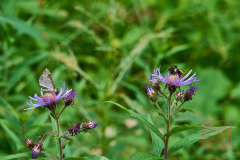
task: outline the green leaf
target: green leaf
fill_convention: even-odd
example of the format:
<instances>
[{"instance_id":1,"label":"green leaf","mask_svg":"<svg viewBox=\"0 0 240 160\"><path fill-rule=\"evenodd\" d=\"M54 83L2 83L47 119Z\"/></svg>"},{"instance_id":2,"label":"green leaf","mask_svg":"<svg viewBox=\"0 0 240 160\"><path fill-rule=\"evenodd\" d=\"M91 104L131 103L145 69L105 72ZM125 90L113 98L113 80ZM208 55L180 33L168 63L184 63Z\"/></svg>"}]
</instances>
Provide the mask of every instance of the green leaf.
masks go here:
<instances>
[{"instance_id":1,"label":"green leaf","mask_svg":"<svg viewBox=\"0 0 240 160\"><path fill-rule=\"evenodd\" d=\"M110 160L108 158L100 156L94 155L89 156L91 157L70 157L63 160Z\"/></svg>"},{"instance_id":2,"label":"green leaf","mask_svg":"<svg viewBox=\"0 0 240 160\"><path fill-rule=\"evenodd\" d=\"M65 154L65 158L70 157L72 156L70 150L68 143L66 146L65 144L65 147L62 151L63 154Z\"/></svg>"},{"instance_id":3,"label":"green leaf","mask_svg":"<svg viewBox=\"0 0 240 160\"><path fill-rule=\"evenodd\" d=\"M194 143L200 139L204 139L208 137L209 136L211 136L216 135L221 132L232 127L232 128L236 128L232 126L225 126L223 127L214 127L211 129L204 129L196 133L182 139L176 143L171 147L169 149L170 152L169 155L186 146Z\"/></svg>"},{"instance_id":4,"label":"green leaf","mask_svg":"<svg viewBox=\"0 0 240 160\"><path fill-rule=\"evenodd\" d=\"M23 145L20 139L21 137L16 135L9 127L2 122L1 121L1 125L3 129L5 132L5 133L10 145L11 145L11 148L16 151L18 149L22 146L19 145L21 144Z\"/></svg>"},{"instance_id":5,"label":"green leaf","mask_svg":"<svg viewBox=\"0 0 240 160\"><path fill-rule=\"evenodd\" d=\"M0 158L0 160L5 160L14 159L22 157L31 157L31 153L33 152L24 152L26 153L21 153L7 156L3 157Z\"/></svg>"},{"instance_id":6,"label":"green leaf","mask_svg":"<svg viewBox=\"0 0 240 160\"><path fill-rule=\"evenodd\" d=\"M150 133L152 138L152 145L154 154L158 156L159 158L161 155L162 150L164 147L164 142L151 130L150 129ZM148 115L148 121L152 124L153 124L152 120L149 114Z\"/></svg>"},{"instance_id":7,"label":"green leaf","mask_svg":"<svg viewBox=\"0 0 240 160\"><path fill-rule=\"evenodd\" d=\"M88 160L88 157L70 157L65 159L63 160Z\"/></svg>"},{"instance_id":8,"label":"green leaf","mask_svg":"<svg viewBox=\"0 0 240 160\"><path fill-rule=\"evenodd\" d=\"M127 109L121 105L117 103L115 103L111 101L106 101L103 103L107 103L106 102L114 104L128 112L130 115L131 116L138 119L139 120L150 129L159 137L165 142L163 138L163 136L161 132L153 125L150 123L143 117L135 112L131 110Z\"/></svg>"},{"instance_id":9,"label":"green leaf","mask_svg":"<svg viewBox=\"0 0 240 160\"><path fill-rule=\"evenodd\" d=\"M203 126L189 126L186 124L185 124L182 126L174 127L172 130L164 135L165 136L169 137L180 132L192 129L196 130L195 129L203 128L201 127Z\"/></svg>"},{"instance_id":10,"label":"green leaf","mask_svg":"<svg viewBox=\"0 0 240 160\"><path fill-rule=\"evenodd\" d=\"M19 19L6 15L0 15L0 24L3 23L7 23L11 25L12 27L19 31L27 34L33 38L35 38L41 40L42 42L46 42L45 41L38 30L37 30L28 24L23 21L24 20Z\"/></svg>"},{"instance_id":11,"label":"green leaf","mask_svg":"<svg viewBox=\"0 0 240 160\"><path fill-rule=\"evenodd\" d=\"M185 113L183 112L189 111L195 114L192 110L188 109L182 109L180 110L179 110L172 115L174 115L180 112Z\"/></svg>"},{"instance_id":12,"label":"green leaf","mask_svg":"<svg viewBox=\"0 0 240 160\"><path fill-rule=\"evenodd\" d=\"M95 155L91 155L90 158L89 156L87 160L110 160L108 158L100 156Z\"/></svg>"},{"instance_id":13,"label":"green leaf","mask_svg":"<svg viewBox=\"0 0 240 160\"><path fill-rule=\"evenodd\" d=\"M139 152L141 153L138 153L134 156L133 156L132 160L148 160L153 159L162 160L166 160L163 158L161 158L153 154L144 152Z\"/></svg>"}]
</instances>

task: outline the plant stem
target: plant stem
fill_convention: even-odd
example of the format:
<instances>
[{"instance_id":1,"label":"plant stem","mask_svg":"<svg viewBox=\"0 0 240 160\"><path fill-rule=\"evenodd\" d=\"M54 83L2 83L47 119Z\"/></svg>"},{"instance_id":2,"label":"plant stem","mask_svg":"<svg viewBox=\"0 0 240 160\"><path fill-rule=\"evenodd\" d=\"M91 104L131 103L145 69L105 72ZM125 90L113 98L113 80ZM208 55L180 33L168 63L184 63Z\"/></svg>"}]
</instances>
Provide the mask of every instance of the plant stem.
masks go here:
<instances>
[{"instance_id":1,"label":"plant stem","mask_svg":"<svg viewBox=\"0 0 240 160\"><path fill-rule=\"evenodd\" d=\"M57 135L57 133L53 132L49 132L45 133L40 141L43 142L44 138L49 134L52 134Z\"/></svg>"},{"instance_id":2,"label":"plant stem","mask_svg":"<svg viewBox=\"0 0 240 160\"><path fill-rule=\"evenodd\" d=\"M58 117L55 112L54 110L53 113L56 119L57 125L57 137L61 136L60 135L60 126ZM60 156L59 154L60 160L63 160L62 155L62 151L61 138L58 138L59 144L59 152Z\"/></svg>"},{"instance_id":3,"label":"plant stem","mask_svg":"<svg viewBox=\"0 0 240 160\"><path fill-rule=\"evenodd\" d=\"M167 125L167 132L166 132L167 134L170 130L170 126L171 112L171 102L172 94L171 92L168 100L168 121L166 121ZM164 158L167 159L168 149L168 143L169 137L166 137L165 141L164 154Z\"/></svg>"},{"instance_id":4,"label":"plant stem","mask_svg":"<svg viewBox=\"0 0 240 160\"><path fill-rule=\"evenodd\" d=\"M62 147L61 145L62 148L66 140L65 138L62 143ZM72 133L67 133L69 134L65 137L70 137L68 136Z\"/></svg>"},{"instance_id":5,"label":"plant stem","mask_svg":"<svg viewBox=\"0 0 240 160\"><path fill-rule=\"evenodd\" d=\"M160 90L162 89L157 90L167 99L169 100L168 96L162 91Z\"/></svg>"},{"instance_id":6,"label":"plant stem","mask_svg":"<svg viewBox=\"0 0 240 160\"><path fill-rule=\"evenodd\" d=\"M167 120L168 118L167 117L161 108L158 104L156 100L156 105L163 114L164 115Z\"/></svg>"},{"instance_id":7,"label":"plant stem","mask_svg":"<svg viewBox=\"0 0 240 160\"><path fill-rule=\"evenodd\" d=\"M58 160L46 154L42 153L40 154L43 154L45 156L55 160Z\"/></svg>"},{"instance_id":8,"label":"plant stem","mask_svg":"<svg viewBox=\"0 0 240 160\"><path fill-rule=\"evenodd\" d=\"M176 110L175 108L175 111L171 114L172 116L175 112L176 114L176 112L185 102L184 100L179 106Z\"/></svg>"},{"instance_id":9,"label":"plant stem","mask_svg":"<svg viewBox=\"0 0 240 160\"><path fill-rule=\"evenodd\" d=\"M65 109L67 106L64 106L64 107L57 117L59 119L62 113Z\"/></svg>"}]
</instances>

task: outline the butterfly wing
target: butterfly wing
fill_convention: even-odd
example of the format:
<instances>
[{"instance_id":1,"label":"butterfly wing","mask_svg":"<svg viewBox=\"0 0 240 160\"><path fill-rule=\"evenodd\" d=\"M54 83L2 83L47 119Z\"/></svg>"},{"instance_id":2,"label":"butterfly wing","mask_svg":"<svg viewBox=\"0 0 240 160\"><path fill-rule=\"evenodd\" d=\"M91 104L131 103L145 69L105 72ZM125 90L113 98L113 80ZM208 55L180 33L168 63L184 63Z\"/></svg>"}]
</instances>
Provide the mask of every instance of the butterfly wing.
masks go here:
<instances>
[{"instance_id":1,"label":"butterfly wing","mask_svg":"<svg viewBox=\"0 0 240 160\"><path fill-rule=\"evenodd\" d=\"M53 91L55 87L54 86L54 85L50 71L46 68L43 73L40 77L39 80L39 84L41 87L49 89L51 91Z\"/></svg>"}]
</instances>

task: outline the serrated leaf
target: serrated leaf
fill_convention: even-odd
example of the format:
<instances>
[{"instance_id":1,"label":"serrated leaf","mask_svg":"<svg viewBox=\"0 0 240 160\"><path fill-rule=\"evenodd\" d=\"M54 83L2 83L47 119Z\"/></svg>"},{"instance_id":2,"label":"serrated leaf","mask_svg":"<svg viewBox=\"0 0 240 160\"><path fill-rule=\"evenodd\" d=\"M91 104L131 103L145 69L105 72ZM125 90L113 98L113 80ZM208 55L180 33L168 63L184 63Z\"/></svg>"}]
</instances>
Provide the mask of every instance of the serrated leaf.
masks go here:
<instances>
[{"instance_id":1,"label":"serrated leaf","mask_svg":"<svg viewBox=\"0 0 240 160\"><path fill-rule=\"evenodd\" d=\"M148 160L153 159L162 160L166 160L163 158L161 158L153 154L144 152L139 152L141 153L138 153L134 156L133 156L132 160Z\"/></svg>"},{"instance_id":2,"label":"serrated leaf","mask_svg":"<svg viewBox=\"0 0 240 160\"><path fill-rule=\"evenodd\" d=\"M161 155L162 150L164 147L164 142L151 130L150 129L150 133L152 138L152 145L154 154L158 156L159 158ZM152 124L154 125L151 118L149 114L148 115L148 121Z\"/></svg>"},{"instance_id":3,"label":"serrated leaf","mask_svg":"<svg viewBox=\"0 0 240 160\"><path fill-rule=\"evenodd\" d=\"M150 129L159 137L164 141L162 133L153 125L150 123L143 117L137 113L129 109L127 109L121 105L117 103L115 103L111 101L106 101L103 103L107 103L106 102L114 104L128 112L130 116L131 116L138 119L139 120Z\"/></svg>"},{"instance_id":4,"label":"serrated leaf","mask_svg":"<svg viewBox=\"0 0 240 160\"><path fill-rule=\"evenodd\" d=\"M204 139L208 137L209 136L217 135L219 133L227 129L232 128L236 128L232 126L225 126L223 127L213 127L213 129L205 129L202 131L200 131L196 133L184 138L177 142L171 147L169 149L170 152L169 155L186 146L194 143L200 139Z\"/></svg>"},{"instance_id":5,"label":"serrated leaf","mask_svg":"<svg viewBox=\"0 0 240 160\"><path fill-rule=\"evenodd\" d=\"M182 126L174 127L172 130L164 135L165 136L169 137L180 132L192 129L196 130L195 129L203 128L201 127L203 126L189 126L186 124L185 124Z\"/></svg>"}]
</instances>

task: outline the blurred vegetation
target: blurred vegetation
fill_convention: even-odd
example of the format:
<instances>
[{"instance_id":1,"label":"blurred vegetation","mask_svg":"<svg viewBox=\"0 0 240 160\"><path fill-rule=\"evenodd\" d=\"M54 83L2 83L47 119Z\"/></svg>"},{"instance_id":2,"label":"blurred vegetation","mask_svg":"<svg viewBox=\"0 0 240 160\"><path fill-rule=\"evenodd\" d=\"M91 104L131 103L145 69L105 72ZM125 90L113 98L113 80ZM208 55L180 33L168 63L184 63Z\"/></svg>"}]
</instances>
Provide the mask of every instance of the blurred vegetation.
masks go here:
<instances>
[{"instance_id":1,"label":"blurred vegetation","mask_svg":"<svg viewBox=\"0 0 240 160\"><path fill-rule=\"evenodd\" d=\"M233 126L240 127L239 111L240 93L240 58L239 54L240 30L240 1L232 0L180 0L174 1L160 0L121 0L73 1L63 0L59 1L41 0L1 0L0 29L0 46L1 50L0 65L0 156L19 153L26 151L23 145L25 138L31 138L37 141L40 135L52 130L49 116L50 112L42 107L26 111L22 109L27 108L26 99L36 93L40 94L39 78L46 67L51 71L54 83L59 89L65 80L67 87L76 89L78 93L74 107L66 109L60 122L63 130L69 129L68 123L79 123L85 119L95 121L99 126L90 134L81 134L75 137L69 144L73 156L102 155L113 160L122 159L129 159L138 152L152 152L150 132L140 123L122 110L104 101L114 101L143 115L157 108L148 100L144 86L150 84L148 80L150 74L160 65L162 74L167 73L167 68L173 65L177 65L184 70L185 74L192 69L202 81L195 83L199 88L192 101L188 102L185 107L193 110L196 114L188 113L183 113L176 117L174 125L188 124L201 125L202 120L231 120ZM177 152L169 159L226 159L231 160L240 158L240 142L239 129L232 129L232 150L202 150L200 141ZM165 132L164 120L155 113L151 112L152 120L164 134ZM44 144L44 148L52 154L56 154L54 138L48 137ZM170 140L170 146L180 139L191 134L191 130L175 135Z\"/></svg>"}]
</instances>

